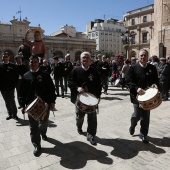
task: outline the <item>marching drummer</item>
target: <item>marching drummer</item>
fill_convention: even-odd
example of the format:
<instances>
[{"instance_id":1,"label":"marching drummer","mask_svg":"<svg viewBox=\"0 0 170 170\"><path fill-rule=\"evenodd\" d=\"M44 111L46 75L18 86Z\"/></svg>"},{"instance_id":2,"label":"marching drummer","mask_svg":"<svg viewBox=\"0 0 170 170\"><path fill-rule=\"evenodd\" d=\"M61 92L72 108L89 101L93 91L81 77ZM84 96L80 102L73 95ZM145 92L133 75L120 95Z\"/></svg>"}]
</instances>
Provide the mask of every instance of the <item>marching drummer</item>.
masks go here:
<instances>
[{"instance_id":1,"label":"marching drummer","mask_svg":"<svg viewBox=\"0 0 170 170\"><path fill-rule=\"evenodd\" d=\"M140 120L140 126L141 124L140 133L140 139L141 137L143 143L149 143L148 139L147 138L149 128L150 118L150 110L145 110L140 107L137 98L137 93L138 95L142 95L145 93L145 89L150 88L148 87L153 87L157 88L158 82L158 74L155 66L152 65L147 63L148 59L147 51L144 49L140 49L138 60L139 62L131 66L128 72L126 81L129 83L130 83L130 98L134 108L134 112L131 117L131 125L129 129L130 134L133 135L135 131L135 127L136 127L138 121Z\"/></svg>"},{"instance_id":2,"label":"marching drummer","mask_svg":"<svg viewBox=\"0 0 170 170\"><path fill-rule=\"evenodd\" d=\"M32 114L28 115L30 126L30 135L32 143L33 144L35 148L33 152L34 156L39 156L41 149L41 139L40 135L41 135L43 140L47 141L47 135L46 135L48 123L49 114L50 110L54 110L55 102L56 98L55 91L55 87L53 82L48 72L39 69L39 60L38 56L34 55L30 57L30 71L26 72L22 77L20 89L19 94L19 103L22 108L22 113L25 113L26 108L32 104L33 100L34 102L38 95L47 105L48 106L44 116L44 113L38 122L33 115L37 115L38 114L42 106L40 104L39 109L33 109L36 111Z\"/></svg>"},{"instance_id":3,"label":"marching drummer","mask_svg":"<svg viewBox=\"0 0 170 170\"><path fill-rule=\"evenodd\" d=\"M92 67L90 67L91 61L91 56L89 52L82 52L80 56L81 62L81 66L77 67L78 68L73 69L69 77L68 81L68 85L71 91L71 102L75 104L76 108L76 122L77 130L79 134L83 134L82 128L84 120L84 117L86 113L86 111L81 111L76 105L77 95L86 92L91 93L99 99L101 94L102 87L101 86L101 81L98 72ZM87 139L92 145L96 145L96 142L94 138L96 134L97 128L97 115L96 108L92 113L88 113L87 116L88 127L87 128Z\"/></svg>"},{"instance_id":4,"label":"marching drummer","mask_svg":"<svg viewBox=\"0 0 170 170\"><path fill-rule=\"evenodd\" d=\"M38 29L28 29L25 35L25 37L24 41L26 45L30 47L31 53L33 55L37 55L39 58L41 65L44 58L45 60L46 54L46 47L44 43L41 38L41 32L44 30L40 29L36 28ZM31 42L28 38L29 33L34 33L34 40L32 41Z\"/></svg>"}]
</instances>

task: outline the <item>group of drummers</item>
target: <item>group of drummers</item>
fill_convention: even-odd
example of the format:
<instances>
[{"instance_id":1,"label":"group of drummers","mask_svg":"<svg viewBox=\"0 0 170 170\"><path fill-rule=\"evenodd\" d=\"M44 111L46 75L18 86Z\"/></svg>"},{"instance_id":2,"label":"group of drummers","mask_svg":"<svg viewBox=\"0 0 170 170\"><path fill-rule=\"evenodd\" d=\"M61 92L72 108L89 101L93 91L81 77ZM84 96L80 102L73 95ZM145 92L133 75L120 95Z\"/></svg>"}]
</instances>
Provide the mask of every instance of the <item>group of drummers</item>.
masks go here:
<instances>
[{"instance_id":1,"label":"group of drummers","mask_svg":"<svg viewBox=\"0 0 170 170\"><path fill-rule=\"evenodd\" d=\"M10 57L8 52L4 52L2 56L2 63L0 63L0 79L1 77L0 90L3 98L5 102L8 114L7 120L14 119L18 120L14 92L17 87L17 95L19 106L23 114L28 113L28 117L30 124L30 135L32 144L35 148L33 152L34 156L39 156L41 152L41 138L46 141L48 140L47 134L48 121L50 110L55 112L55 105L56 97L59 96L59 85L61 88L62 97L64 97L64 92L67 93L67 84L71 92L71 102L75 105L76 121L77 132L81 135L83 132L82 128L85 115L87 115L87 140L93 145L97 145L95 138L97 130L97 120L98 106L100 102L100 97L102 93L102 88L104 89L104 93L107 94L108 86L108 77L110 68L104 56L101 55L98 62L92 64L91 54L88 52L82 52L80 56L80 61L81 65L73 69L69 63L69 54L65 57L67 65L68 71L65 76L65 85L62 84L62 79L59 74L61 73L59 59L55 56L53 65L52 72L41 64L45 61L44 55L38 55L44 53L44 44L39 38L37 41L36 37L41 35L39 31L34 31L34 40L28 43L27 35L32 31L28 30L26 34L26 40L31 49L31 54L28 60L29 64L29 70L27 64L26 68L22 62L20 54L15 57L16 64L10 63ZM130 98L134 108L134 112L131 118L131 124L128 132L133 135L138 121L140 120L140 137L143 143L149 143L147 137L149 128L150 114L150 108L146 108L142 106L141 102L139 102L138 97L143 95L146 93L146 89L151 88L157 89L158 85L158 74L155 66L148 63L148 58L147 53L143 48L139 53L138 62L130 67L127 75L126 80L130 85ZM154 105L154 109L162 102L156 101ZM54 74L55 83L54 83L49 73ZM155 100L161 100L158 96Z\"/></svg>"}]
</instances>

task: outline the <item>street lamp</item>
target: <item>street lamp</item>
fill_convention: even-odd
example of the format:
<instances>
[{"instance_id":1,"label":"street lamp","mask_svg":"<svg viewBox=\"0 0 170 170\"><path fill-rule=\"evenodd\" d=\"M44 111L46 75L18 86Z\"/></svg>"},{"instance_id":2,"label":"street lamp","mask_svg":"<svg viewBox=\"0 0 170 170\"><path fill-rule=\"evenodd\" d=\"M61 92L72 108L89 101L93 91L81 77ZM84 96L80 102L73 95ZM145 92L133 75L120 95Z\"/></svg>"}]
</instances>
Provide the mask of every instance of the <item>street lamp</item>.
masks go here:
<instances>
[{"instance_id":1,"label":"street lamp","mask_svg":"<svg viewBox=\"0 0 170 170\"><path fill-rule=\"evenodd\" d=\"M132 39L132 37L129 33L129 31L125 31L127 32L121 34L122 43L124 44L124 47L126 51L126 57L128 60L128 48L130 43Z\"/></svg>"}]
</instances>

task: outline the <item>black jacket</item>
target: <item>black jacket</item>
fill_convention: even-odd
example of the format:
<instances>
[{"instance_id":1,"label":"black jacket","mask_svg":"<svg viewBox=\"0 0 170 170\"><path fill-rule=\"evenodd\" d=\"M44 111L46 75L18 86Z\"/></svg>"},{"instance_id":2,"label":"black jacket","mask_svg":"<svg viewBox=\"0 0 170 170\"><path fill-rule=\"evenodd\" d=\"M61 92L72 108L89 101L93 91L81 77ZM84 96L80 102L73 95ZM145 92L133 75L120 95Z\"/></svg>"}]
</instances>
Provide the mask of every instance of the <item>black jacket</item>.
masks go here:
<instances>
[{"instance_id":1,"label":"black jacket","mask_svg":"<svg viewBox=\"0 0 170 170\"><path fill-rule=\"evenodd\" d=\"M73 68L73 64L69 61L67 61L63 63L64 67L64 72L63 76L66 77L68 77L70 74Z\"/></svg>"},{"instance_id":2,"label":"black jacket","mask_svg":"<svg viewBox=\"0 0 170 170\"><path fill-rule=\"evenodd\" d=\"M11 63L6 64L2 63L0 63L0 90L5 91L11 90L15 88L15 85L17 81L19 76L17 68L15 64Z\"/></svg>"},{"instance_id":3,"label":"black jacket","mask_svg":"<svg viewBox=\"0 0 170 170\"><path fill-rule=\"evenodd\" d=\"M38 72L34 73L30 71L29 71L23 75L19 92L19 102L20 106L24 107L29 104L38 96L45 102L49 104L51 103L55 103L56 98L55 91L55 87L53 82L48 72L40 70Z\"/></svg>"},{"instance_id":4,"label":"black jacket","mask_svg":"<svg viewBox=\"0 0 170 170\"><path fill-rule=\"evenodd\" d=\"M148 63L146 67L142 67L139 63L132 65L129 69L126 79L126 81L130 86L130 94L131 102L137 104L138 102L136 96L137 98L137 89L140 88L145 89L149 87L153 84L156 84L158 87L159 82L158 81L158 74L155 66Z\"/></svg>"},{"instance_id":5,"label":"black jacket","mask_svg":"<svg viewBox=\"0 0 170 170\"><path fill-rule=\"evenodd\" d=\"M63 63L59 62L60 63L55 64L53 68L54 79L57 79L63 77L64 73L64 67Z\"/></svg>"},{"instance_id":6,"label":"black jacket","mask_svg":"<svg viewBox=\"0 0 170 170\"><path fill-rule=\"evenodd\" d=\"M73 69L69 77L68 81L68 85L71 91L71 102L74 103L75 103L77 96L78 93L77 88L80 87L87 88L89 93L90 93L94 95L98 98L100 98L102 88L101 83L101 81L98 73L95 68L91 67L86 71L80 66L74 69Z\"/></svg>"}]
</instances>

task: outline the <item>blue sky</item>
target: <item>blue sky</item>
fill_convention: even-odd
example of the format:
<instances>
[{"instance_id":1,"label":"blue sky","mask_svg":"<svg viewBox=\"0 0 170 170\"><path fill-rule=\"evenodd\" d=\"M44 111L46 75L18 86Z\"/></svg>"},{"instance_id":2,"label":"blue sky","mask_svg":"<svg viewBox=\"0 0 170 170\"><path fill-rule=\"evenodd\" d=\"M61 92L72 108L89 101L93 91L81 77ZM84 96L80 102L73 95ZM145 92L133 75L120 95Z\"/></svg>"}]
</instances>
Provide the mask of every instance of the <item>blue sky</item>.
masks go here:
<instances>
[{"instance_id":1,"label":"blue sky","mask_svg":"<svg viewBox=\"0 0 170 170\"><path fill-rule=\"evenodd\" d=\"M124 14L128 11L145 6L149 5L154 3L154 0L104 0L106 1L98 0L26 0L5 0L1 3L0 18L0 22L10 23L14 16L19 19L20 18L20 14L15 14L21 9L21 19L25 19L26 16L30 22L30 26L38 26L39 23L45 31L45 35L48 35L54 32L59 30L61 26L67 25L71 25L75 27L77 31L85 31L86 27L86 23L90 21L94 21L94 19L106 19L111 18L122 19Z\"/></svg>"}]
</instances>

